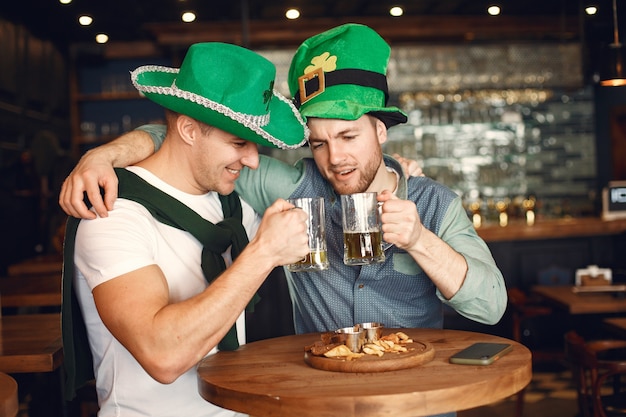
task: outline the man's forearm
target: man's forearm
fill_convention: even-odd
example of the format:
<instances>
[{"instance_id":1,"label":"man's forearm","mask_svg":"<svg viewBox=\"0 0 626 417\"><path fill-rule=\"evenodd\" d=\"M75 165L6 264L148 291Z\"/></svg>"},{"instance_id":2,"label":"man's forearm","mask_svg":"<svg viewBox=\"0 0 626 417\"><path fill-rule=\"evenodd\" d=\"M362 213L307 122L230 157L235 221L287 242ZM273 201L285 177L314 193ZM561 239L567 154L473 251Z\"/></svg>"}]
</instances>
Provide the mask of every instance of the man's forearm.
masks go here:
<instances>
[{"instance_id":1,"label":"man's forearm","mask_svg":"<svg viewBox=\"0 0 626 417\"><path fill-rule=\"evenodd\" d=\"M147 132L140 130L133 130L112 141L100 146L88 152L97 152L101 158L106 158L115 167L125 167L136 163L143 160L154 153L155 150L153 141Z\"/></svg>"}]
</instances>

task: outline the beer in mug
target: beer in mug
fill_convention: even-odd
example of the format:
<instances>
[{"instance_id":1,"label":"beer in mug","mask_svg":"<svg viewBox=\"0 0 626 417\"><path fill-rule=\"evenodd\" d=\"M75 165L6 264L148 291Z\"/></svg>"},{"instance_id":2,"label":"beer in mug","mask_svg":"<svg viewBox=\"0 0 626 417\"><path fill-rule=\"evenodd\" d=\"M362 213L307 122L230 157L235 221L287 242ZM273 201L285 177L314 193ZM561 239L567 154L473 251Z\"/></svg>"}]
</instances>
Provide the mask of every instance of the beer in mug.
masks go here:
<instances>
[{"instance_id":1,"label":"beer in mug","mask_svg":"<svg viewBox=\"0 0 626 417\"><path fill-rule=\"evenodd\" d=\"M366 265L376 263L384 262L385 256L383 249L382 232L382 227L376 193L373 192L369 193L361 193L341 196L342 208L342 218L344 241L344 263L347 265Z\"/></svg>"}]
</instances>

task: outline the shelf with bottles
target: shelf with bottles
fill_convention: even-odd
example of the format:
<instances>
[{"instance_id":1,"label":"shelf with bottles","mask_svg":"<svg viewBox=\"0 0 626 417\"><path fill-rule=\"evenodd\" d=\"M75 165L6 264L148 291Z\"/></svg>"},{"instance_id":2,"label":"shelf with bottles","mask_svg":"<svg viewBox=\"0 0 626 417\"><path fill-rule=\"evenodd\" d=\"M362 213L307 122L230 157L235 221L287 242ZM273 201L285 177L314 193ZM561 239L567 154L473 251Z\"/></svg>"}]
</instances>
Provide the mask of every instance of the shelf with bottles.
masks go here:
<instances>
[{"instance_id":1,"label":"shelf with bottles","mask_svg":"<svg viewBox=\"0 0 626 417\"><path fill-rule=\"evenodd\" d=\"M152 58L137 58L91 61L85 62L77 61L73 73L71 89L73 134L72 141L74 151L81 154L88 149L109 141L143 124L150 123L163 123L164 117L162 108L146 98L135 89L131 82L130 72L140 66L145 65L156 65L171 66L171 59L150 57Z\"/></svg>"},{"instance_id":2,"label":"shelf with bottles","mask_svg":"<svg viewBox=\"0 0 626 417\"><path fill-rule=\"evenodd\" d=\"M448 96L425 92L407 93L400 96L399 104L409 116L408 123L390 128L384 150L387 154L396 153L417 160L426 175L448 186L470 203L476 199L498 201L534 194L540 204L537 214L548 218L575 217L594 215L597 206L595 184L597 174L596 141L592 123L594 111L593 91L590 87L576 90L541 89L470 91ZM482 219L499 223L499 212L494 207L492 218ZM503 98L512 99L510 103Z\"/></svg>"},{"instance_id":3,"label":"shelf with bottles","mask_svg":"<svg viewBox=\"0 0 626 417\"><path fill-rule=\"evenodd\" d=\"M107 142L137 127L147 123L164 123L164 114L162 108L155 103L144 98L138 98L133 100L123 99L103 101L88 101L80 103L80 109L81 117L79 134L76 138L76 143L81 145Z\"/></svg>"}]
</instances>

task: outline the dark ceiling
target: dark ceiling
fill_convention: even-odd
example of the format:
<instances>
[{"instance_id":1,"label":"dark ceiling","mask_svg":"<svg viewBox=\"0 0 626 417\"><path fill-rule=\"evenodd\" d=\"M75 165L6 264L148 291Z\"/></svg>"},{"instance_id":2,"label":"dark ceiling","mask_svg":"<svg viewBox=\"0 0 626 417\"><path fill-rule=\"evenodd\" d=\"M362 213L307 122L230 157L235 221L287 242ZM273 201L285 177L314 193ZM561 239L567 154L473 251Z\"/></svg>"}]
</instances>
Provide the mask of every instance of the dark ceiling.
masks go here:
<instances>
[{"instance_id":1,"label":"dark ceiling","mask_svg":"<svg viewBox=\"0 0 626 417\"><path fill-rule=\"evenodd\" d=\"M52 41L62 46L77 42L91 42L97 32L106 32L112 41L155 40L155 24L179 22L181 12L188 9L195 10L198 16L197 25L240 24L244 22L272 22L278 25L295 25L284 20L284 11L291 6L299 8L303 19L322 19L339 22L343 19L354 20L380 18L400 21L412 18L436 18L444 16L484 17L487 6L493 3L501 4L503 11L502 16L513 16L520 20L531 23L539 19L551 18L555 21L566 19L577 22L579 31L587 38L609 42L613 39L612 0L408 0L400 1L378 0L167 0L74 0L70 5L62 5L56 0L3 0L0 9L0 15L7 20L26 26L35 36ZM94 17L93 26L85 28L78 26L77 15L87 13ZM388 17L387 10L393 5L402 5L405 10L404 16L399 18ZM582 15L581 9L592 3L599 6L599 15L591 17ZM626 0L617 0L618 6L624 9L618 14L626 16Z\"/></svg>"}]
</instances>

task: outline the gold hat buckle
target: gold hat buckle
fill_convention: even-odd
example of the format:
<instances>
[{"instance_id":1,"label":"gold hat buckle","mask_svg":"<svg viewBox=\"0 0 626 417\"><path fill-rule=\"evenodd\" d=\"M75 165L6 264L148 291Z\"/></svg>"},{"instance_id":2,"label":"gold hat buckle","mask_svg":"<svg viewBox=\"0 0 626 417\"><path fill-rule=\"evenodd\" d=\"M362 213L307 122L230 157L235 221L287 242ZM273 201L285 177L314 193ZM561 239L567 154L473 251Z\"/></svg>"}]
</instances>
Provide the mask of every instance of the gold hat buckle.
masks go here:
<instances>
[{"instance_id":1,"label":"gold hat buckle","mask_svg":"<svg viewBox=\"0 0 626 417\"><path fill-rule=\"evenodd\" d=\"M325 78L323 69L320 66L313 71L307 73L303 75L298 78L300 100L300 104L303 104L307 101L315 97L325 91ZM319 85L317 89L309 94L307 94L306 87L306 83L316 77L318 78Z\"/></svg>"}]
</instances>

